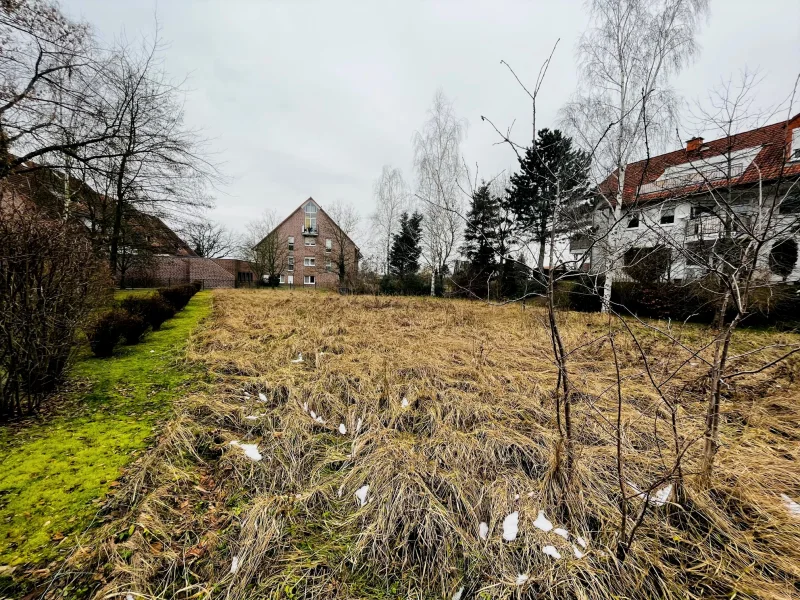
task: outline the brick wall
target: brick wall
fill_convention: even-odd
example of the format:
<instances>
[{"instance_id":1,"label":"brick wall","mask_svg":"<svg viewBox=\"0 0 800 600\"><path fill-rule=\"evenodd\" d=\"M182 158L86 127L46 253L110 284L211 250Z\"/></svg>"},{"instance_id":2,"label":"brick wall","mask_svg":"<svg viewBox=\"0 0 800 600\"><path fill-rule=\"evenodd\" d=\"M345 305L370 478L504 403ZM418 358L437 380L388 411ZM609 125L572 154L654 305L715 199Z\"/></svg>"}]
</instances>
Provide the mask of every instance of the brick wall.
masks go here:
<instances>
[{"instance_id":1,"label":"brick wall","mask_svg":"<svg viewBox=\"0 0 800 600\"><path fill-rule=\"evenodd\" d=\"M289 276L293 276L294 285L300 287L313 287L338 288L339 282L337 261L339 256L339 245L337 241L336 226L329 216L310 198L289 216L285 221L278 226L278 235L281 242L288 245L288 237L294 237L294 250L289 252L289 256L294 256L294 271L283 271L284 284L288 283ZM358 249L352 241L347 239L344 246L346 270L348 276L356 274L358 267ZM317 235L304 235L305 207L310 201L317 205ZM304 284L306 276L314 277L314 285ZM326 240L331 240L331 252L326 252ZM313 258L314 266L304 264L306 258ZM307 246L306 241L315 243Z\"/></svg>"},{"instance_id":2,"label":"brick wall","mask_svg":"<svg viewBox=\"0 0 800 600\"><path fill-rule=\"evenodd\" d=\"M144 273L132 271L126 274L126 283L133 287L155 287L186 284L198 280L203 283L204 288L216 288L220 287L229 288L235 287L236 277L213 260L199 257L181 257L161 255L154 257L153 266Z\"/></svg>"}]
</instances>

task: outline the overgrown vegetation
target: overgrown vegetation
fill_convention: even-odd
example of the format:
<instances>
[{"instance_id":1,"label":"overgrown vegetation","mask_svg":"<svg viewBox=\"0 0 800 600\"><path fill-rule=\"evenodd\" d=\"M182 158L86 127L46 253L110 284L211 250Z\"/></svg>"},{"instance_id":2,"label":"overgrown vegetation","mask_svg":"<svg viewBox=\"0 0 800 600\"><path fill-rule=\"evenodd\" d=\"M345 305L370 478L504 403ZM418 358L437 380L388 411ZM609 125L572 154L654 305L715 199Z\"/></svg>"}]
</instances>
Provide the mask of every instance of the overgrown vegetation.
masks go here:
<instances>
[{"instance_id":1,"label":"overgrown vegetation","mask_svg":"<svg viewBox=\"0 0 800 600\"><path fill-rule=\"evenodd\" d=\"M62 379L77 344L77 331L92 309L106 301L110 280L100 261L95 257L90 243L74 224L50 219L39 210L20 208L19 199L0 183L0 311L0 420L33 413L39 409L43 398L55 388Z\"/></svg>"},{"instance_id":2,"label":"overgrown vegetation","mask_svg":"<svg viewBox=\"0 0 800 600\"><path fill-rule=\"evenodd\" d=\"M198 377L197 371L184 365L182 348L199 321L210 313L211 294L200 294L160 331L150 335L146 344L123 349L111 360L97 360L85 349L74 367L70 385L48 415L0 430L0 564L14 567L12 575L16 585L10 579L0 580L0 596L21 597L25 582L40 580L60 568L60 562L77 543L88 541L85 532L99 524L98 513L104 496L115 487L122 470L139 455L151 438L154 426L167 414L174 398L186 390L185 386ZM62 586L53 591L63 592Z\"/></svg>"},{"instance_id":3,"label":"overgrown vegetation","mask_svg":"<svg viewBox=\"0 0 800 600\"><path fill-rule=\"evenodd\" d=\"M799 362L793 355L776 368L730 381L720 424L720 446L710 487L693 478L701 464L712 331L691 325L670 329L676 344L644 323L628 322L632 335L609 336L606 315L556 312L563 343L570 351L572 442L571 480L556 472L560 442L554 407L557 373L552 363L548 314L540 309L429 299L351 297L283 292L218 291L214 323L199 335L189 355L208 366L215 385L184 399L156 447L132 469L105 513L110 517L94 545L80 548L53 587L94 584L96 597L131 594L154 598L454 597L507 598L515 595L556 598L792 598L800 580L800 521L788 501L799 496L800 408L796 403ZM796 335L747 331L734 336L731 358L740 371L777 357ZM682 360L683 347L706 347L664 384L651 386L642 367L642 353L655 374ZM637 494L655 482L682 481L681 489L659 501ZM566 537L540 529L540 510ZM520 532L511 536L509 524L516 512ZM633 531L619 526L625 513L630 513ZM673 470L680 455L680 480Z\"/></svg>"}]
</instances>

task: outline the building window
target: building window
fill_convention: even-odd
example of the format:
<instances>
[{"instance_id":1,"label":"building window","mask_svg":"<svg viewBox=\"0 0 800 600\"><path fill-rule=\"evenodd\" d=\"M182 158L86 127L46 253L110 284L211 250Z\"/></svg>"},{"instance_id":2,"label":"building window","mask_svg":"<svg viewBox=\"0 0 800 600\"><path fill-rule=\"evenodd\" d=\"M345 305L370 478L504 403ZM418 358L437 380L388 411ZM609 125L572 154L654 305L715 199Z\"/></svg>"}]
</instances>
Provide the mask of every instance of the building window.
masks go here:
<instances>
[{"instance_id":1,"label":"building window","mask_svg":"<svg viewBox=\"0 0 800 600\"><path fill-rule=\"evenodd\" d=\"M315 276L313 275L305 275L304 278L304 284L307 285L315 285Z\"/></svg>"},{"instance_id":2,"label":"building window","mask_svg":"<svg viewBox=\"0 0 800 600\"><path fill-rule=\"evenodd\" d=\"M780 204L779 209L779 214L793 214L800 213L800 192L796 192L785 197L784 197Z\"/></svg>"},{"instance_id":3,"label":"building window","mask_svg":"<svg viewBox=\"0 0 800 600\"><path fill-rule=\"evenodd\" d=\"M629 228L638 228L639 224L640 218L638 213L632 213L629 217L628 223L627 226Z\"/></svg>"},{"instance_id":4,"label":"building window","mask_svg":"<svg viewBox=\"0 0 800 600\"><path fill-rule=\"evenodd\" d=\"M317 233L317 206L310 202L305 206L304 232L313 233Z\"/></svg>"},{"instance_id":5,"label":"building window","mask_svg":"<svg viewBox=\"0 0 800 600\"><path fill-rule=\"evenodd\" d=\"M288 275L287 276L287 281L288 285L293 285L293 276L294 275L290 274Z\"/></svg>"},{"instance_id":6,"label":"building window","mask_svg":"<svg viewBox=\"0 0 800 600\"><path fill-rule=\"evenodd\" d=\"M282 273L279 277L279 282L280 284L284 284L285 282L284 276Z\"/></svg>"},{"instance_id":7,"label":"building window","mask_svg":"<svg viewBox=\"0 0 800 600\"><path fill-rule=\"evenodd\" d=\"M666 208L662 210L660 218L660 224L664 225L665 224L673 224L675 216L675 208Z\"/></svg>"},{"instance_id":8,"label":"building window","mask_svg":"<svg viewBox=\"0 0 800 600\"><path fill-rule=\"evenodd\" d=\"M332 250L332 240L330 239L326 239L325 249L326 253L330 253Z\"/></svg>"},{"instance_id":9,"label":"building window","mask_svg":"<svg viewBox=\"0 0 800 600\"><path fill-rule=\"evenodd\" d=\"M288 249L291 251L295 250L294 249L294 241L295 241L293 236L289 236L288 239Z\"/></svg>"},{"instance_id":10,"label":"building window","mask_svg":"<svg viewBox=\"0 0 800 600\"><path fill-rule=\"evenodd\" d=\"M333 268L332 261L331 259L327 259L326 262L326 271L328 272L332 272Z\"/></svg>"},{"instance_id":11,"label":"building window","mask_svg":"<svg viewBox=\"0 0 800 600\"><path fill-rule=\"evenodd\" d=\"M304 257L304 266L311 266L311 267L315 266L315 257Z\"/></svg>"},{"instance_id":12,"label":"building window","mask_svg":"<svg viewBox=\"0 0 800 600\"><path fill-rule=\"evenodd\" d=\"M316 242L315 238L311 237L306 237L305 239L304 237L304 242L305 246L316 246Z\"/></svg>"},{"instance_id":13,"label":"building window","mask_svg":"<svg viewBox=\"0 0 800 600\"><path fill-rule=\"evenodd\" d=\"M800 127L796 127L792 132L792 137L790 155L790 160L800 160Z\"/></svg>"},{"instance_id":14,"label":"building window","mask_svg":"<svg viewBox=\"0 0 800 600\"><path fill-rule=\"evenodd\" d=\"M691 207L690 219L697 219L707 215L713 215L714 213L713 208L706 206L701 206L697 205Z\"/></svg>"},{"instance_id":15,"label":"building window","mask_svg":"<svg viewBox=\"0 0 800 600\"><path fill-rule=\"evenodd\" d=\"M294 256L289 256L287 260L288 260L288 264L287 269L290 272L294 270Z\"/></svg>"}]
</instances>

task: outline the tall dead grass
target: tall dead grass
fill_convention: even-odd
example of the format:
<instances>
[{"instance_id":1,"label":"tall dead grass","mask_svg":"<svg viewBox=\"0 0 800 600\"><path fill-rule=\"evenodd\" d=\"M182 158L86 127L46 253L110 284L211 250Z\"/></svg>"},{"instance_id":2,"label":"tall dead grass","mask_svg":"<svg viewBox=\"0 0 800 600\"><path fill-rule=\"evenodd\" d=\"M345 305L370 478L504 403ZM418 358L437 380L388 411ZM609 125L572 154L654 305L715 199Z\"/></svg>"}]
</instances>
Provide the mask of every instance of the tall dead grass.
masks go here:
<instances>
[{"instance_id":1,"label":"tall dead grass","mask_svg":"<svg viewBox=\"0 0 800 600\"><path fill-rule=\"evenodd\" d=\"M463 587L461 598L525 597L592 600L612 598L796 598L800 593L800 522L782 502L779 495L800 496L800 410L796 360L729 387L718 464L711 489L693 486L701 449L693 445L685 455L686 499L649 510L622 565L615 557L621 502L616 463L616 382L610 345L600 339L609 329L601 315L563 314L563 335L571 354L571 375L580 394L573 407L577 454L574 479L565 491L552 471L559 444L551 398L555 377L543 315L537 308L489 307L475 302L396 298L346 297L298 292L233 290L216 292L213 321L195 337L189 357L208 366L209 389L184 400L157 447L134 468L110 509L112 519L99 535L102 542L75 555L74 565L100 572L97 597L172 598L277 598L452 597ZM643 489L668 474L676 456L668 413L643 374L639 352L629 338L616 338L623 378L622 443L627 478ZM677 399L681 443L702 437L705 368L701 357L688 362L669 390ZM681 358L680 351L649 330L637 330L655 369ZM737 352L780 341L778 334L744 332L737 341ZM571 535L569 541L532 525L540 510ZM513 541L502 540L504 517L519 511L519 536ZM703 328L687 327L679 333L685 343L699 345L710 335ZM230 441L256 444L263 460L253 461ZM354 493L369 484L367 502L361 507ZM772 348L741 361L770 359ZM545 545L555 546L561 560L542 553ZM633 514L641 507L641 499L628 500ZM478 535L481 521L488 525L487 540Z\"/></svg>"}]
</instances>

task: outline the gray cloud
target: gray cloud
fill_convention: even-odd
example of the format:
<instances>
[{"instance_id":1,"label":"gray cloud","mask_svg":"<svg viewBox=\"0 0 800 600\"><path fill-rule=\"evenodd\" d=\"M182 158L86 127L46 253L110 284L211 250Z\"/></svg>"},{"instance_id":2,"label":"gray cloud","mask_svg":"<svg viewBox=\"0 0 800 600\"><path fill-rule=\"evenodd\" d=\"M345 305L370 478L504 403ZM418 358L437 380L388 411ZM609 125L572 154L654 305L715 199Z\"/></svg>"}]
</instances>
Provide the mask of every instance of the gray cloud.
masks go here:
<instances>
[{"instance_id":1,"label":"gray cloud","mask_svg":"<svg viewBox=\"0 0 800 600\"><path fill-rule=\"evenodd\" d=\"M576 87L575 44L587 21L581 0L544 1L360 2L163 0L158 3L115 0L65 0L65 11L90 21L100 35L109 39L125 30L129 36L152 32L154 13L169 44L166 65L175 78L188 75L187 121L213 138L217 156L232 179L212 216L232 227L242 230L247 219L270 207L283 214L311 195L324 205L338 199L352 201L366 218L372 207L372 183L385 163L402 168L408 181L413 180L411 136L422 125L435 90L441 87L470 125L463 149L466 161L487 177L515 164L509 149L495 144L497 136L479 117L485 115L504 128L516 120L514 131L521 142L530 139L530 103L500 61L506 59L526 81L532 81L556 39L561 38L538 108L538 126L556 126L557 111ZM800 4L795 0L762 0L755 11L751 0L717 0L712 3L712 17L701 33L702 55L675 82L687 99L703 96L711 85L746 66L764 70L763 105L773 104L788 95L800 64Z\"/></svg>"}]
</instances>

